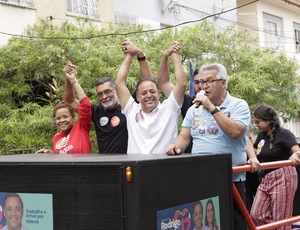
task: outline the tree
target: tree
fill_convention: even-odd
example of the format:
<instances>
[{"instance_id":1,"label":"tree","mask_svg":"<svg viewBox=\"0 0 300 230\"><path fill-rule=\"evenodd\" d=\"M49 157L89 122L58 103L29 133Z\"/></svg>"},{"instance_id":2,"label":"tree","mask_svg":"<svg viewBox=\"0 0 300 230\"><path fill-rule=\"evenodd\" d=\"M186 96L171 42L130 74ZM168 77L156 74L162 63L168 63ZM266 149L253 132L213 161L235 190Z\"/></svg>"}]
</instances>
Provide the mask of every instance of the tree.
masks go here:
<instances>
[{"instance_id":1,"label":"tree","mask_svg":"<svg viewBox=\"0 0 300 230\"><path fill-rule=\"evenodd\" d=\"M269 104L275 107L287 119L297 116L299 112L298 89L299 81L298 66L295 61L287 58L285 54L269 49L262 49L253 45L251 36L245 31L241 31L232 26L220 31L206 21L192 26L155 31L143 26L118 26L100 30L93 26L91 22L78 20L77 25L66 23L59 27L53 27L46 21L41 20L33 26L27 28L23 37L12 38L6 46L0 48L0 111L1 153L9 153L9 150L22 147L38 149L42 147L51 147L51 139L56 131L52 118L52 109L55 103L62 99L64 79L63 67L69 59L77 65L77 77L93 103L97 103L95 92L95 83L100 77L109 76L114 78L124 56L120 48L123 41L130 40L145 51L153 73L155 77L162 52L173 40L180 41L182 48L180 55L188 74L189 68L188 60L192 60L194 66L198 67L204 63L217 62L224 64L230 77L229 84L229 90L232 95L245 99L252 109L261 104ZM128 86L130 90L134 90L137 80L140 76L137 60L133 65L129 74ZM93 152L97 152L94 129L91 133Z\"/></svg>"}]
</instances>

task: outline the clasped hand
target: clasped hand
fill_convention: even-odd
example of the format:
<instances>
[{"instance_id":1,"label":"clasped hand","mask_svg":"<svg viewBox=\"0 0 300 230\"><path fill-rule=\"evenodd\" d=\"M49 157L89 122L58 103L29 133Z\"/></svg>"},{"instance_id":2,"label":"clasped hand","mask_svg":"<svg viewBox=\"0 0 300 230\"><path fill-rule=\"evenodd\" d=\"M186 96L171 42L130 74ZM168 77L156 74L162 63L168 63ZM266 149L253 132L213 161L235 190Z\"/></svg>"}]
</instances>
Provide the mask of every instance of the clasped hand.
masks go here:
<instances>
[{"instance_id":1,"label":"clasped hand","mask_svg":"<svg viewBox=\"0 0 300 230\"><path fill-rule=\"evenodd\" d=\"M176 146L175 144L170 144L166 151L167 156L168 155L180 155L182 153L181 149Z\"/></svg>"}]
</instances>

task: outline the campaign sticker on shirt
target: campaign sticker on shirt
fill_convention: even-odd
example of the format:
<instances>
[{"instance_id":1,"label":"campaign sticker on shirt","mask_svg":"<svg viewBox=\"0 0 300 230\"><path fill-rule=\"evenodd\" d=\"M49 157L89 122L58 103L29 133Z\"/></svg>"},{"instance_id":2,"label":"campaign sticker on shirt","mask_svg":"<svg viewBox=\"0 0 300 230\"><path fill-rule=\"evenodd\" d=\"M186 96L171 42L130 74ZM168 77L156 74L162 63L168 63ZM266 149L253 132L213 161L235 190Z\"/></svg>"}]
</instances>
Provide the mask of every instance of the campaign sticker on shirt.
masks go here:
<instances>
[{"instance_id":1,"label":"campaign sticker on shirt","mask_svg":"<svg viewBox=\"0 0 300 230\"><path fill-rule=\"evenodd\" d=\"M101 117L99 121L101 126L105 126L108 122L109 121L108 117Z\"/></svg>"},{"instance_id":2,"label":"campaign sticker on shirt","mask_svg":"<svg viewBox=\"0 0 300 230\"><path fill-rule=\"evenodd\" d=\"M199 134L203 136L204 134L205 136L205 131L207 127L206 124L208 122L204 121L202 123L201 121L201 126L199 128Z\"/></svg>"},{"instance_id":3,"label":"campaign sticker on shirt","mask_svg":"<svg viewBox=\"0 0 300 230\"><path fill-rule=\"evenodd\" d=\"M143 120L144 118L142 113L140 112L138 112L135 117L136 122L139 122Z\"/></svg>"},{"instance_id":4,"label":"campaign sticker on shirt","mask_svg":"<svg viewBox=\"0 0 300 230\"><path fill-rule=\"evenodd\" d=\"M112 127L115 127L119 125L120 123L120 118L116 116L114 116L112 117L110 122Z\"/></svg>"},{"instance_id":5,"label":"campaign sticker on shirt","mask_svg":"<svg viewBox=\"0 0 300 230\"><path fill-rule=\"evenodd\" d=\"M200 119L197 117L195 117L192 122L192 129L194 130L198 127L200 123Z\"/></svg>"},{"instance_id":6,"label":"campaign sticker on shirt","mask_svg":"<svg viewBox=\"0 0 300 230\"><path fill-rule=\"evenodd\" d=\"M228 112L224 112L224 116L225 114L229 119L231 115L231 113L229 111Z\"/></svg>"},{"instance_id":7,"label":"campaign sticker on shirt","mask_svg":"<svg viewBox=\"0 0 300 230\"><path fill-rule=\"evenodd\" d=\"M259 141L261 142L258 143L257 151L257 155L259 155L261 151L263 146L264 146L265 142L265 140L263 139Z\"/></svg>"},{"instance_id":8,"label":"campaign sticker on shirt","mask_svg":"<svg viewBox=\"0 0 300 230\"><path fill-rule=\"evenodd\" d=\"M202 106L197 107L199 108L195 108L193 112L195 116L199 116L203 114L204 110L204 107Z\"/></svg>"},{"instance_id":9,"label":"campaign sticker on shirt","mask_svg":"<svg viewBox=\"0 0 300 230\"><path fill-rule=\"evenodd\" d=\"M219 126L215 119L212 117L211 121L212 122L208 125L207 130L210 135L217 135L219 131Z\"/></svg>"}]
</instances>

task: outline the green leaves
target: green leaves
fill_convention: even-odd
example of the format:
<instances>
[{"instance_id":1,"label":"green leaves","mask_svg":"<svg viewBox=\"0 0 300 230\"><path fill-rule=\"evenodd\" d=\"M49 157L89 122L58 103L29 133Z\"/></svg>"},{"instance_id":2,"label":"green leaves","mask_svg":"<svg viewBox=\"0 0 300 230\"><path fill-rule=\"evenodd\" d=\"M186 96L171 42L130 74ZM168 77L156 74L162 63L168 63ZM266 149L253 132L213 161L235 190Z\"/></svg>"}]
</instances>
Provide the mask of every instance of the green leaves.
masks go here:
<instances>
[{"instance_id":1,"label":"green leaves","mask_svg":"<svg viewBox=\"0 0 300 230\"><path fill-rule=\"evenodd\" d=\"M62 100L64 80L63 67L70 59L77 67L77 78L92 102L98 103L95 91L95 85L98 79L105 76L115 78L119 67L124 58L121 48L122 42L129 40L139 47L145 52L153 74L156 75L161 56L165 49L174 41L179 41L181 45L180 57L186 70L187 79L189 77L189 60L192 60L195 69L205 63L220 62L227 68L229 79L228 89L232 95L245 99L250 106L251 110L262 104L268 104L274 107L283 115L284 119L289 119L299 114L299 67L296 62L276 50L266 49L256 46L255 38L251 37L246 31L238 30L235 26L219 29L207 21L189 26L156 31L140 25L112 26L101 29L96 28L90 21L86 20L71 24L66 23L58 27L52 27L48 21L42 20L33 26L27 28L23 38L12 38L5 47L0 48L0 133L0 153L10 153L9 149L51 147L51 139L56 131L52 118L53 103ZM129 73L128 86L132 92L135 88L136 83L140 78L140 71L138 62L134 59ZM93 152L98 152L94 128L91 130L91 140ZM175 82L172 61L169 67L172 81Z\"/></svg>"},{"instance_id":2,"label":"green leaves","mask_svg":"<svg viewBox=\"0 0 300 230\"><path fill-rule=\"evenodd\" d=\"M53 136L56 131L52 118L52 105L42 107L34 103L28 103L23 108L13 109L8 106L2 105L0 107L0 133L3 133L0 137L1 147L1 153L6 154L11 152L8 150L27 148L33 148L33 152L40 148L51 148L51 140Z\"/></svg>"}]
</instances>

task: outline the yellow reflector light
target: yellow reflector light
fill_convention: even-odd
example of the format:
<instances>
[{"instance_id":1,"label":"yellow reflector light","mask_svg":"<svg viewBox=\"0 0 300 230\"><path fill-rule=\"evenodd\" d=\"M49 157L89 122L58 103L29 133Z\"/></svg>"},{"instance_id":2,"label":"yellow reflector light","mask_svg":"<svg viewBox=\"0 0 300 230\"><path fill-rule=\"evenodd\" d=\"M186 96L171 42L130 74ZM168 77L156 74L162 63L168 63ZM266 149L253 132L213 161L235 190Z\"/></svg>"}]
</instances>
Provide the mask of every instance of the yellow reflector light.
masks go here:
<instances>
[{"instance_id":1,"label":"yellow reflector light","mask_svg":"<svg viewBox=\"0 0 300 230\"><path fill-rule=\"evenodd\" d=\"M128 166L127 168L126 166L126 181L128 182L132 182L133 178L132 172L132 168Z\"/></svg>"}]
</instances>

